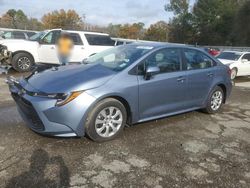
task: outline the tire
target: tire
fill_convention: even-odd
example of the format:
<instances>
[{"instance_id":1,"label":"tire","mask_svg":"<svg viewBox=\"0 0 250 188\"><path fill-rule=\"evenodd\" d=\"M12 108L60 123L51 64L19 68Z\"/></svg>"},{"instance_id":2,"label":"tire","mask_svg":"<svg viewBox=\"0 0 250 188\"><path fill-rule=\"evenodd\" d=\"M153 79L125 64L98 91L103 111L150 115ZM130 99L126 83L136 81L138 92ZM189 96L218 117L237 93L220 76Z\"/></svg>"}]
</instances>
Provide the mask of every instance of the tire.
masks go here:
<instances>
[{"instance_id":1,"label":"tire","mask_svg":"<svg viewBox=\"0 0 250 188\"><path fill-rule=\"evenodd\" d=\"M235 68L234 67L231 71L231 80L234 80L236 78L237 74L237 69Z\"/></svg>"},{"instance_id":2,"label":"tire","mask_svg":"<svg viewBox=\"0 0 250 188\"><path fill-rule=\"evenodd\" d=\"M108 98L101 101L95 105L95 106L88 115L87 119L85 123L85 131L88 137L94 141L98 142L102 142L111 140L118 136L123 130L126 123L127 117L127 113L125 108L123 104L119 101L115 99L111 98ZM110 117L110 111L112 115Z\"/></svg>"},{"instance_id":3,"label":"tire","mask_svg":"<svg viewBox=\"0 0 250 188\"><path fill-rule=\"evenodd\" d=\"M206 108L202 110L209 114L213 114L219 112L223 104L224 99L225 95L224 92L221 87L217 86L213 89L213 90L209 96L209 97L207 101Z\"/></svg>"},{"instance_id":4,"label":"tire","mask_svg":"<svg viewBox=\"0 0 250 188\"><path fill-rule=\"evenodd\" d=\"M15 70L19 72L27 72L31 70L34 64L34 60L32 56L29 54L24 52L20 52L20 53L15 54L12 59L12 65Z\"/></svg>"}]
</instances>

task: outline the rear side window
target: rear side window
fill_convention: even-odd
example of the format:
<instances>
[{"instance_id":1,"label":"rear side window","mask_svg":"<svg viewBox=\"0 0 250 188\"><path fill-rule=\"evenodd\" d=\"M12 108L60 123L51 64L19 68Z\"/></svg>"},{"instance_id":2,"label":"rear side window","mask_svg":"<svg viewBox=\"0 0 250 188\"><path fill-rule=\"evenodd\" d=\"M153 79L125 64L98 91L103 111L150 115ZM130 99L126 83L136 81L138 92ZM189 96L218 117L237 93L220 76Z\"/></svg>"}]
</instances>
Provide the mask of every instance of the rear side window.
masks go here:
<instances>
[{"instance_id":1,"label":"rear side window","mask_svg":"<svg viewBox=\"0 0 250 188\"><path fill-rule=\"evenodd\" d=\"M215 65L215 62L210 58L208 56L201 52L196 50L186 49L185 48L184 53L186 59L187 65L187 70L204 69L212 67Z\"/></svg>"},{"instance_id":2,"label":"rear side window","mask_svg":"<svg viewBox=\"0 0 250 188\"><path fill-rule=\"evenodd\" d=\"M85 34L85 36L90 46L91 45L106 46L113 46L115 45L115 41L114 41L109 37L111 36L105 35L101 35L89 34Z\"/></svg>"},{"instance_id":3,"label":"rear side window","mask_svg":"<svg viewBox=\"0 0 250 188\"><path fill-rule=\"evenodd\" d=\"M83 43L79 34L77 33L69 33L70 36L73 41L74 45L83 45Z\"/></svg>"},{"instance_id":4,"label":"rear side window","mask_svg":"<svg viewBox=\"0 0 250 188\"><path fill-rule=\"evenodd\" d=\"M30 37L36 34L35 32L27 32L25 33L29 36L27 37Z\"/></svg>"}]
</instances>

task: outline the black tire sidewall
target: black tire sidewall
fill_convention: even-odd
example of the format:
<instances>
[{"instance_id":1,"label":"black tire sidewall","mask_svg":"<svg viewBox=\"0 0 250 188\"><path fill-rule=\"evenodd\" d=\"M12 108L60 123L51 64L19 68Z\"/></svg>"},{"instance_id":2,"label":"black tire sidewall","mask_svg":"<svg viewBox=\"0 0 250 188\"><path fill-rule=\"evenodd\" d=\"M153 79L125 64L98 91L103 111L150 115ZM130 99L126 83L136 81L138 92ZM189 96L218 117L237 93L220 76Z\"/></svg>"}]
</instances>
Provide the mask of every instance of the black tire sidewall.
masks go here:
<instances>
[{"instance_id":1,"label":"black tire sidewall","mask_svg":"<svg viewBox=\"0 0 250 188\"><path fill-rule=\"evenodd\" d=\"M103 142L111 140L118 136L123 130L126 123L127 117L127 113L125 108L123 104L119 101L115 99L109 98L107 98L97 103L95 106L88 115L87 119L85 123L85 131L88 137L94 141L99 142ZM118 132L114 135L108 138L105 138L98 135L95 129L95 122L96 118L100 112L102 110L111 106L118 108L122 113L123 119L123 120L122 124Z\"/></svg>"},{"instance_id":2,"label":"black tire sidewall","mask_svg":"<svg viewBox=\"0 0 250 188\"><path fill-rule=\"evenodd\" d=\"M22 53L18 53L13 56L12 61L12 65L15 70L19 72L27 72L31 70L34 64L34 60L32 56L31 55L27 53L21 52ZM18 64L18 60L23 57L26 57L30 60L31 64L30 62L30 67L28 69L24 70L19 68Z\"/></svg>"},{"instance_id":3,"label":"black tire sidewall","mask_svg":"<svg viewBox=\"0 0 250 188\"><path fill-rule=\"evenodd\" d=\"M225 96L224 92L222 88L218 86L216 86L212 91L209 96L207 103L207 105L205 111L208 113L213 114L219 112L223 104L223 103ZM222 96L223 96L221 105L220 105L219 109L215 110L214 111L211 107L211 102L213 94L217 91L218 91L222 92Z\"/></svg>"}]
</instances>

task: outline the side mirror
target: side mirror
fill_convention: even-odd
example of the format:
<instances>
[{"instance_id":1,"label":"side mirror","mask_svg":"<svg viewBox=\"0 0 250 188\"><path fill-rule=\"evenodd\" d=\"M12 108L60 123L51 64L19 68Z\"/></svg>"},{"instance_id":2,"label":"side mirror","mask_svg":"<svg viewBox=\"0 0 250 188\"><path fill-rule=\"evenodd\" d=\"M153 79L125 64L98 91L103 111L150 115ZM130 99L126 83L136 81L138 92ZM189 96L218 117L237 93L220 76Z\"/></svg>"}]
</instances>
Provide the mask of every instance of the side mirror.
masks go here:
<instances>
[{"instance_id":1,"label":"side mirror","mask_svg":"<svg viewBox=\"0 0 250 188\"><path fill-rule=\"evenodd\" d=\"M248 59L242 59L242 61L241 59L242 63L247 63L248 61Z\"/></svg>"},{"instance_id":2,"label":"side mirror","mask_svg":"<svg viewBox=\"0 0 250 188\"><path fill-rule=\"evenodd\" d=\"M144 77L145 80L148 80L153 76L159 73L160 71L159 67L155 66L151 66L147 67Z\"/></svg>"}]
</instances>

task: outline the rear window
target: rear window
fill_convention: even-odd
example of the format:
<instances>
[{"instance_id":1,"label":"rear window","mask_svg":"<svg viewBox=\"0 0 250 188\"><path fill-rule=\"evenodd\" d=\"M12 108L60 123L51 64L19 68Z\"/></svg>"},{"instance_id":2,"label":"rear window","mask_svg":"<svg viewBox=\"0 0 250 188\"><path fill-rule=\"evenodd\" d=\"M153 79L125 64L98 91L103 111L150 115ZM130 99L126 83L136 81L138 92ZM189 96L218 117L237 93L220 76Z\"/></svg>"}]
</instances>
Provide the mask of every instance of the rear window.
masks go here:
<instances>
[{"instance_id":1,"label":"rear window","mask_svg":"<svg viewBox=\"0 0 250 188\"><path fill-rule=\"evenodd\" d=\"M219 59L231 60L236 61L241 57L242 53L238 52L223 52L218 56L216 57Z\"/></svg>"},{"instance_id":2,"label":"rear window","mask_svg":"<svg viewBox=\"0 0 250 188\"><path fill-rule=\"evenodd\" d=\"M115 42L116 41L114 41L107 35L101 35L89 34L85 34L87 40L90 46L91 45L106 46L114 46Z\"/></svg>"}]
</instances>

